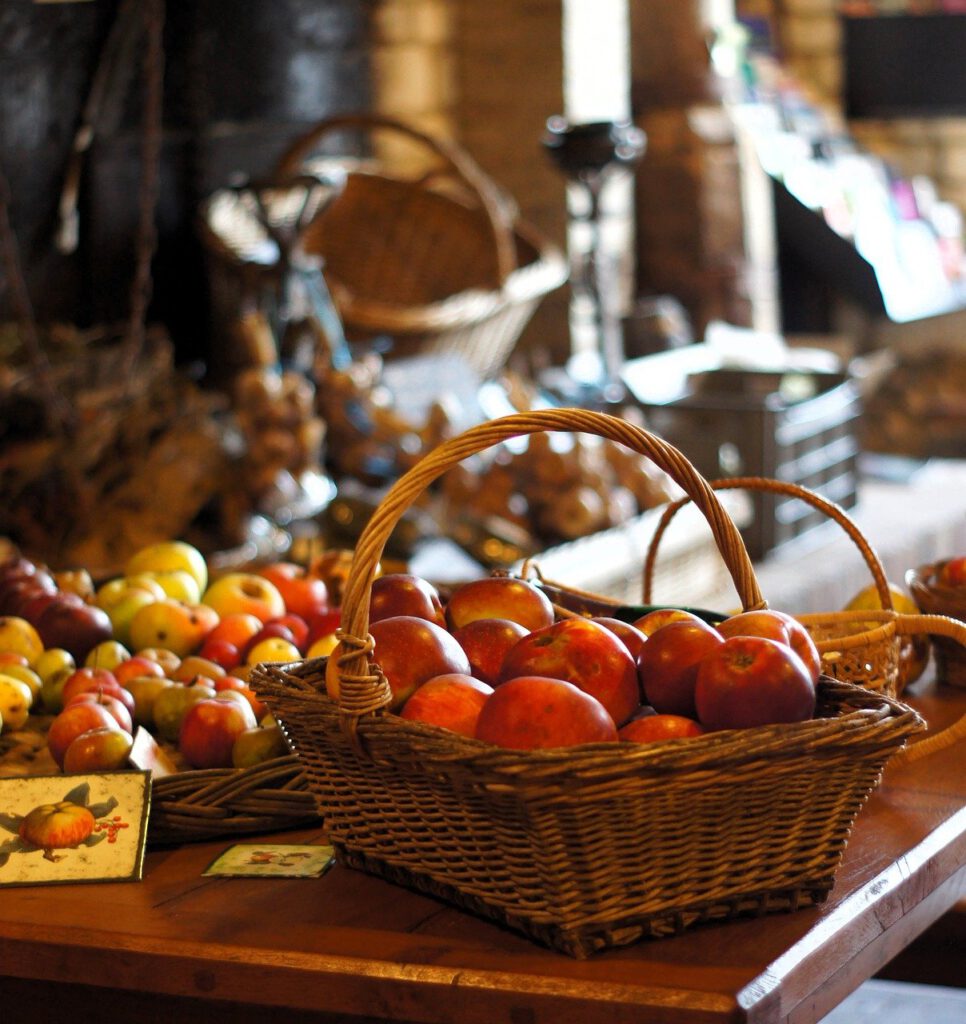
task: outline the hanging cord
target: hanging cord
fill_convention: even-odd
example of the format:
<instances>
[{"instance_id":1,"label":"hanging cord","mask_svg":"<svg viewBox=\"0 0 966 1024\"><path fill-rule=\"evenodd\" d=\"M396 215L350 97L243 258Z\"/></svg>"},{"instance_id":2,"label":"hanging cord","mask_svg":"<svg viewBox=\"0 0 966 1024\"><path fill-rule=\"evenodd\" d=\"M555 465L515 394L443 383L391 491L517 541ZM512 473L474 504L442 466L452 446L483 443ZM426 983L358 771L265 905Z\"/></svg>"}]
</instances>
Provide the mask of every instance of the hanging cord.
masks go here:
<instances>
[{"instance_id":1,"label":"hanging cord","mask_svg":"<svg viewBox=\"0 0 966 1024\"><path fill-rule=\"evenodd\" d=\"M152 291L151 264L157 245L156 209L159 192L163 105L164 59L163 38L165 9L163 0L143 0L142 7L146 37L146 50L143 68L144 98L141 145L141 178L138 207L139 221L136 239L135 270L130 296L130 311L125 337L126 357L121 367L128 381L133 381L133 368L144 350L147 310Z\"/></svg>"},{"instance_id":2,"label":"hanging cord","mask_svg":"<svg viewBox=\"0 0 966 1024\"><path fill-rule=\"evenodd\" d=\"M20 337L36 376L40 388L46 399L54 421L52 425L55 430L72 431L76 424L76 417L69 404L54 382L49 361L40 340L33 308L22 270L17 243L9 216L11 197L9 184L4 173L0 169L0 248L2 252L2 263L9 293L11 306L18 323Z\"/></svg>"}]
</instances>

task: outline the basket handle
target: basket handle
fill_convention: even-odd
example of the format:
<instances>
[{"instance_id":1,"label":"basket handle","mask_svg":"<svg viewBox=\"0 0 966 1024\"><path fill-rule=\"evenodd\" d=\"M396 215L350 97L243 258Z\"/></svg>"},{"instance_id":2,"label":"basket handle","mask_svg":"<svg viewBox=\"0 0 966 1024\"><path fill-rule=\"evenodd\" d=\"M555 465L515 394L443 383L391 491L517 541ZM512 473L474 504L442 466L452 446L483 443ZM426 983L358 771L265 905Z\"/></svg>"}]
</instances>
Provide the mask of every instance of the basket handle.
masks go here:
<instances>
[{"instance_id":1,"label":"basket handle","mask_svg":"<svg viewBox=\"0 0 966 1024\"><path fill-rule=\"evenodd\" d=\"M712 489L683 454L662 439L618 417L589 410L564 408L511 414L468 429L430 452L394 483L371 516L357 542L343 594L342 626L337 635L340 642L333 654L339 681L339 702L343 732L358 745L357 729L359 717L385 706L391 700L388 684L376 665L367 662L374 645L369 630L370 589L385 545L402 514L430 483L460 461L506 439L546 431L593 433L621 444L648 457L679 484L705 516L746 610L765 606L751 562L738 529Z\"/></svg>"},{"instance_id":2,"label":"basket handle","mask_svg":"<svg viewBox=\"0 0 966 1024\"><path fill-rule=\"evenodd\" d=\"M802 485L764 477L733 477L710 482L709 486L715 490L739 489L764 491L796 497L824 513L831 519L839 524L858 548L871 573L882 608L888 611L893 609L892 597L885 571L880 559L850 516L841 507ZM658 547L661 539L677 511L691 500L688 496L667 505L659 521L648 547L643 568L642 599L645 604L650 603Z\"/></svg>"},{"instance_id":3,"label":"basket handle","mask_svg":"<svg viewBox=\"0 0 966 1024\"><path fill-rule=\"evenodd\" d=\"M405 135L428 149L443 161L445 168L466 186L478 201L488 219L495 246L499 280L502 285L517 268L516 246L513 231L515 212L512 204L466 150L451 141L430 136L403 122L387 116L368 114L346 114L327 119L316 125L290 145L276 166L276 176L282 180L301 171L303 162L327 134L344 129L385 130Z\"/></svg>"}]
</instances>

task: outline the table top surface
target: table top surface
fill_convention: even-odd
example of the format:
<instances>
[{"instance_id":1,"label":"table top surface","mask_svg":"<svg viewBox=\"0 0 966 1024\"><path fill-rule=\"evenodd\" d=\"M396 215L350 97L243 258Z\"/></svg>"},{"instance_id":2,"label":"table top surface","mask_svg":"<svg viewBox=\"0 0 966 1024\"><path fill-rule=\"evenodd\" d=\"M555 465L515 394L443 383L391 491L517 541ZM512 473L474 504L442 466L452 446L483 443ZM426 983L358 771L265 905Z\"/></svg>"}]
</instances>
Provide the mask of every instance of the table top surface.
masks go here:
<instances>
[{"instance_id":1,"label":"table top surface","mask_svg":"<svg viewBox=\"0 0 966 1024\"><path fill-rule=\"evenodd\" d=\"M819 1019L966 894L966 743L961 741L908 764L890 766L856 822L829 900L820 907L694 928L679 937L647 941L578 961L424 896L337 865L319 879L203 878L202 871L235 839L148 851L142 881L6 888L0 900L0 977L74 983L207 1000L228 1000L303 1013L310 1010L368 1018L458 1024L596 1024L751 1021L808 1024ZM966 712L966 692L921 681L905 694L935 732ZM258 840L325 842L318 828Z\"/></svg>"}]
</instances>

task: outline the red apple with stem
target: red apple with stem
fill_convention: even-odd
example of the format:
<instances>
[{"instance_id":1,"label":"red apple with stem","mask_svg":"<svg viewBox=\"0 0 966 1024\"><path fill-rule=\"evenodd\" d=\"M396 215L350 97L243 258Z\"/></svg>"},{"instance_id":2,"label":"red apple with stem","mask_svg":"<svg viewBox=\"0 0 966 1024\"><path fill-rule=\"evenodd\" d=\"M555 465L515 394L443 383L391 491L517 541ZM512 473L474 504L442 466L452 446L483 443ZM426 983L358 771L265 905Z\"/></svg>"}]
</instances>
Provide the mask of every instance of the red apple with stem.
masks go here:
<instances>
[{"instance_id":1,"label":"red apple with stem","mask_svg":"<svg viewBox=\"0 0 966 1024\"><path fill-rule=\"evenodd\" d=\"M737 636L759 636L787 644L801 657L812 675L813 681L817 682L821 671L821 657L813 639L803 624L788 614L772 609L759 609L739 613L727 618L717 625L718 632L726 638Z\"/></svg>"}]
</instances>

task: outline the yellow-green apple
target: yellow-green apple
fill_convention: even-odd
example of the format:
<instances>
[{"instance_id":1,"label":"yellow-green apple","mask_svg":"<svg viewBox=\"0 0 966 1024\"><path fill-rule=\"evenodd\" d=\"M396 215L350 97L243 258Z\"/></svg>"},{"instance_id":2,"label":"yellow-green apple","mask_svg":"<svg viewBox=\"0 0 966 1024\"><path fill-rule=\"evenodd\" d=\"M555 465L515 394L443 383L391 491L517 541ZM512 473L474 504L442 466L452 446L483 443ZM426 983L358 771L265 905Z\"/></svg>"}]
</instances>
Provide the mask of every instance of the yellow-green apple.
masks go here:
<instances>
[{"instance_id":1,"label":"yellow-green apple","mask_svg":"<svg viewBox=\"0 0 966 1024\"><path fill-rule=\"evenodd\" d=\"M18 616L2 616L0 620L0 650L19 654L26 658L28 665L34 663L44 650L44 644L36 628L27 620Z\"/></svg>"},{"instance_id":2,"label":"yellow-green apple","mask_svg":"<svg viewBox=\"0 0 966 1024\"><path fill-rule=\"evenodd\" d=\"M633 621L632 625L639 631L648 637L663 626L673 621L694 622L705 622L699 616L692 612L679 608L658 608L650 611Z\"/></svg>"},{"instance_id":3,"label":"yellow-green apple","mask_svg":"<svg viewBox=\"0 0 966 1024\"><path fill-rule=\"evenodd\" d=\"M466 654L452 635L437 624L416 616L395 616L370 624L370 632L375 644L371 657L385 675L392 694L390 710L399 710L421 683L434 676L449 673L471 674L470 664ZM326 685L329 696L335 701L339 696L340 681L337 670L339 647L326 664Z\"/></svg>"},{"instance_id":4,"label":"yellow-green apple","mask_svg":"<svg viewBox=\"0 0 966 1024\"><path fill-rule=\"evenodd\" d=\"M64 703L65 709L73 706L78 703L95 703L104 706L125 731L133 734L133 715L127 704L114 695L100 690L96 691L84 691L76 694ZM135 705L131 697L131 708Z\"/></svg>"},{"instance_id":5,"label":"yellow-green apple","mask_svg":"<svg viewBox=\"0 0 966 1024\"><path fill-rule=\"evenodd\" d=\"M214 699L215 693L214 686L204 682L199 682L188 685L176 683L160 690L155 696L152 711L154 730L160 738L172 742L177 742L182 720L189 707L202 700Z\"/></svg>"},{"instance_id":6,"label":"yellow-green apple","mask_svg":"<svg viewBox=\"0 0 966 1024\"><path fill-rule=\"evenodd\" d=\"M684 716L669 714L651 714L633 719L622 727L618 732L619 739L626 742L647 743L671 739L688 738L704 734L706 730L698 721Z\"/></svg>"},{"instance_id":7,"label":"yellow-green apple","mask_svg":"<svg viewBox=\"0 0 966 1024\"><path fill-rule=\"evenodd\" d=\"M500 672L500 686L516 676L546 676L571 682L597 699L618 726L627 721L641 703L641 691L635 662L624 643L605 627L583 618L576 617L562 620L529 633L518 641L505 655Z\"/></svg>"},{"instance_id":8,"label":"yellow-green apple","mask_svg":"<svg viewBox=\"0 0 966 1024\"><path fill-rule=\"evenodd\" d=\"M98 587L95 593L94 603L106 611L110 612L112 606L125 597L133 590L139 590L144 591L156 600L167 596L163 588L154 576L148 573L140 573L132 576L120 576L109 579Z\"/></svg>"},{"instance_id":9,"label":"yellow-green apple","mask_svg":"<svg viewBox=\"0 0 966 1024\"><path fill-rule=\"evenodd\" d=\"M647 638L647 634L643 632L632 624L616 618L607 616L595 616L590 620L612 631L624 643L635 662Z\"/></svg>"},{"instance_id":10,"label":"yellow-green apple","mask_svg":"<svg viewBox=\"0 0 966 1024\"><path fill-rule=\"evenodd\" d=\"M798 655L786 644L759 636L735 636L727 639L703 658L698 667L695 700L698 720L710 730L740 728L804 721L813 717L816 701L816 688L809 669Z\"/></svg>"},{"instance_id":11,"label":"yellow-green apple","mask_svg":"<svg viewBox=\"0 0 966 1024\"><path fill-rule=\"evenodd\" d=\"M19 664L5 664L0 667L0 675L7 676L20 680L27 685L31 692L31 707L38 702L43 683L41 678L35 670L27 666Z\"/></svg>"},{"instance_id":12,"label":"yellow-green apple","mask_svg":"<svg viewBox=\"0 0 966 1024\"><path fill-rule=\"evenodd\" d=\"M103 641L90 650L84 660L84 665L88 667L100 667L112 670L131 656L127 648L116 639Z\"/></svg>"},{"instance_id":13,"label":"yellow-green apple","mask_svg":"<svg viewBox=\"0 0 966 1024\"><path fill-rule=\"evenodd\" d=\"M480 712L487 699L494 691L493 687L470 675L455 673L449 673L430 678L420 685L405 703L399 713L401 718L425 723L441 727L468 737L474 737Z\"/></svg>"},{"instance_id":14,"label":"yellow-green apple","mask_svg":"<svg viewBox=\"0 0 966 1024\"><path fill-rule=\"evenodd\" d=\"M130 629L132 620L140 609L162 599L164 595L156 596L148 590L140 586L132 586L118 595L116 599L105 605L101 605L111 622L114 638L126 646L131 645L131 634Z\"/></svg>"},{"instance_id":15,"label":"yellow-green apple","mask_svg":"<svg viewBox=\"0 0 966 1024\"><path fill-rule=\"evenodd\" d=\"M110 771L121 769L127 766L134 739L130 732L107 728L96 728L78 735L65 750L62 769L66 772L87 772Z\"/></svg>"},{"instance_id":16,"label":"yellow-green apple","mask_svg":"<svg viewBox=\"0 0 966 1024\"><path fill-rule=\"evenodd\" d=\"M239 571L228 573L214 580L204 593L202 603L214 609L220 617L235 613L243 613L255 616L263 623L286 614L285 602L275 585L264 577L252 572Z\"/></svg>"},{"instance_id":17,"label":"yellow-green apple","mask_svg":"<svg viewBox=\"0 0 966 1024\"><path fill-rule=\"evenodd\" d=\"M82 662L90 650L98 644L113 637L113 629L110 619L104 610L86 603L76 595L59 592L39 616L35 624L44 648L59 647L68 650L78 662Z\"/></svg>"},{"instance_id":18,"label":"yellow-green apple","mask_svg":"<svg viewBox=\"0 0 966 1024\"><path fill-rule=\"evenodd\" d=\"M638 658L638 671L645 699L658 713L675 714L696 718L694 691L700 661L717 647L724 643L724 639L715 628L695 616L695 621L671 621L650 635Z\"/></svg>"},{"instance_id":19,"label":"yellow-green apple","mask_svg":"<svg viewBox=\"0 0 966 1024\"><path fill-rule=\"evenodd\" d=\"M70 653L62 648L47 648L40 656L34 664L33 668L43 681L54 672L68 667L72 672L76 665L75 659Z\"/></svg>"},{"instance_id":20,"label":"yellow-green apple","mask_svg":"<svg viewBox=\"0 0 966 1024\"><path fill-rule=\"evenodd\" d=\"M446 620L439 592L435 586L420 576L408 573L387 573L374 580L370 593L369 619L370 623L401 615L416 616L446 627Z\"/></svg>"},{"instance_id":21,"label":"yellow-green apple","mask_svg":"<svg viewBox=\"0 0 966 1024\"><path fill-rule=\"evenodd\" d=\"M13 731L23 728L27 723L31 706L33 702L33 697L30 689L26 683L14 677L0 673L0 713L5 729Z\"/></svg>"},{"instance_id":22,"label":"yellow-green apple","mask_svg":"<svg viewBox=\"0 0 966 1024\"><path fill-rule=\"evenodd\" d=\"M499 682L500 672L505 655L514 644L528 633L527 628L518 623L507 619L482 618L473 620L453 631L453 635L467 655L473 676L492 686Z\"/></svg>"},{"instance_id":23,"label":"yellow-green apple","mask_svg":"<svg viewBox=\"0 0 966 1024\"><path fill-rule=\"evenodd\" d=\"M541 749L566 747L591 743L616 742L618 735L615 723L599 700L569 682L544 676L527 675L510 679L495 689L482 707L477 723L476 738L501 746L516 749Z\"/></svg>"},{"instance_id":24,"label":"yellow-green apple","mask_svg":"<svg viewBox=\"0 0 966 1024\"><path fill-rule=\"evenodd\" d=\"M74 739L83 733L96 728L108 728L123 731L112 715L104 706L94 703L78 703L62 710L52 721L47 731L47 744L49 752L59 767L63 767L63 758L67 748Z\"/></svg>"},{"instance_id":25,"label":"yellow-green apple","mask_svg":"<svg viewBox=\"0 0 966 1024\"><path fill-rule=\"evenodd\" d=\"M133 718L136 724L150 728L154 723L154 701L162 690L176 684L163 676L147 675L127 679L124 685L126 690L130 693L134 701L134 707Z\"/></svg>"},{"instance_id":26,"label":"yellow-green apple","mask_svg":"<svg viewBox=\"0 0 966 1024\"><path fill-rule=\"evenodd\" d=\"M156 542L142 547L129 558L124 568L124 574L129 576L144 572L153 573L181 570L186 571L195 578L200 592L204 593L208 580L208 567L203 554L194 546L182 540L176 539Z\"/></svg>"},{"instance_id":27,"label":"yellow-green apple","mask_svg":"<svg viewBox=\"0 0 966 1024\"><path fill-rule=\"evenodd\" d=\"M173 598L164 598L143 607L135 615L130 624L130 635L132 647L136 650L147 648L164 648L183 658L199 650L207 636L218 622L218 612L206 604L191 605Z\"/></svg>"},{"instance_id":28,"label":"yellow-green apple","mask_svg":"<svg viewBox=\"0 0 966 1024\"><path fill-rule=\"evenodd\" d=\"M737 636L756 636L763 637L787 644L803 659L815 683L818 679L821 671L821 657L814 641L805 627L791 615L771 609L760 609L738 613L727 618L716 626L719 633L726 638Z\"/></svg>"},{"instance_id":29,"label":"yellow-green apple","mask_svg":"<svg viewBox=\"0 0 966 1024\"><path fill-rule=\"evenodd\" d=\"M248 729L238 735L232 749L232 764L234 768L244 769L290 753L283 731L276 723L266 727L260 726L253 729Z\"/></svg>"},{"instance_id":30,"label":"yellow-green apple","mask_svg":"<svg viewBox=\"0 0 966 1024\"><path fill-rule=\"evenodd\" d=\"M197 579L193 574L183 569L177 569L150 573L151 577L161 586L165 596L174 598L190 604L196 604L200 602L202 592Z\"/></svg>"},{"instance_id":31,"label":"yellow-green apple","mask_svg":"<svg viewBox=\"0 0 966 1024\"><path fill-rule=\"evenodd\" d=\"M66 666L59 669L54 670L43 679L40 698L44 711L49 714L56 714L63 708L62 690L67 680L74 671L72 667Z\"/></svg>"},{"instance_id":32,"label":"yellow-green apple","mask_svg":"<svg viewBox=\"0 0 966 1024\"><path fill-rule=\"evenodd\" d=\"M528 581L510 576L492 576L469 581L456 587L446 605L446 618L450 630L458 629L477 618L502 618L517 622L530 631L537 630L554 622L554 612L552 604L544 592Z\"/></svg>"},{"instance_id":33,"label":"yellow-green apple","mask_svg":"<svg viewBox=\"0 0 966 1024\"><path fill-rule=\"evenodd\" d=\"M235 741L246 730L257 727L257 720L248 703L211 698L194 703L186 712L181 723L178 741L179 751L193 768L219 768L232 766L232 753Z\"/></svg>"},{"instance_id":34,"label":"yellow-green apple","mask_svg":"<svg viewBox=\"0 0 966 1024\"><path fill-rule=\"evenodd\" d=\"M324 580L310 573L304 566L288 561L276 561L256 569L257 573L271 582L281 595L287 612L294 613L306 621L314 615L326 612L329 608L328 588Z\"/></svg>"}]
</instances>

